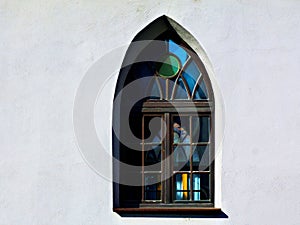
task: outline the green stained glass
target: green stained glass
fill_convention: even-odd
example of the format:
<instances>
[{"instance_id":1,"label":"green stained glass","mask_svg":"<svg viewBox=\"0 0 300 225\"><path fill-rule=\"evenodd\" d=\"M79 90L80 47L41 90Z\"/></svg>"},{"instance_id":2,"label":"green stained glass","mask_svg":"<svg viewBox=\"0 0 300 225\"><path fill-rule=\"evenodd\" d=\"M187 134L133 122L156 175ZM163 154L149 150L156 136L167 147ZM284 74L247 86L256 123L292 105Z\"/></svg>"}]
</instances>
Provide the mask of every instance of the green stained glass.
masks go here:
<instances>
[{"instance_id":1,"label":"green stained glass","mask_svg":"<svg viewBox=\"0 0 300 225\"><path fill-rule=\"evenodd\" d=\"M170 78L176 76L179 71L180 67L180 63L177 57L176 57L172 55L168 55L162 62L158 64L158 74L162 77L166 78Z\"/></svg>"}]
</instances>

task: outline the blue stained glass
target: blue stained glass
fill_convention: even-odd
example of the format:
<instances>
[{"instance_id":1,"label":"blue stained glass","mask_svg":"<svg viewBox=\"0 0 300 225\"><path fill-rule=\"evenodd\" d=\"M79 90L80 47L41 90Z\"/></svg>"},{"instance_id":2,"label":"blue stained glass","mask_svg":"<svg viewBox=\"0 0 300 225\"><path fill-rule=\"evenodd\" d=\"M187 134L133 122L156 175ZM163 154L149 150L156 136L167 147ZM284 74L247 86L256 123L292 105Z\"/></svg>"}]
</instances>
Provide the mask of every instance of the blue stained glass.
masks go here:
<instances>
[{"instance_id":1,"label":"blue stained glass","mask_svg":"<svg viewBox=\"0 0 300 225\"><path fill-rule=\"evenodd\" d=\"M169 52L170 52L176 55L180 60L182 65L185 63L188 57L188 55L186 51L181 47L171 40L169 40Z\"/></svg>"},{"instance_id":2,"label":"blue stained glass","mask_svg":"<svg viewBox=\"0 0 300 225\"><path fill-rule=\"evenodd\" d=\"M194 174L193 177L193 190L198 190L200 191L200 174ZM193 195L194 193L194 200L200 200L200 192L194 192Z\"/></svg>"},{"instance_id":3,"label":"blue stained glass","mask_svg":"<svg viewBox=\"0 0 300 225\"><path fill-rule=\"evenodd\" d=\"M176 85L180 86L176 88L175 91L174 99L188 99L188 91L192 95L195 87L195 92L194 99L197 100L208 99L207 89L204 81L197 85L196 84L199 78L199 77L203 76L200 71L200 70L195 61L191 61L187 66L178 79ZM187 63L188 54L182 47L178 45L172 40L168 40L169 45L169 52L176 55L182 64ZM173 72L171 75L167 74L165 78L157 77L158 80L161 86L161 90L163 95L161 99L168 99L172 96L173 88L172 82L169 82L169 87L167 91L166 86L166 78L169 76L173 76ZM160 96L159 89L157 84L153 84L151 90L150 88L150 93L151 99L159 99L159 97L153 97L156 96ZM168 79L175 81L177 77ZM162 67L161 70L165 72ZM168 91L168 93L165 92ZM186 87L185 85L186 82Z\"/></svg>"},{"instance_id":4,"label":"blue stained glass","mask_svg":"<svg viewBox=\"0 0 300 225\"><path fill-rule=\"evenodd\" d=\"M175 97L173 98L178 99L187 99L188 97L187 92L185 88L184 84L181 77L180 79L179 77L178 82L176 85L178 85L175 95Z\"/></svg>"},{"instance_id":5,"label":"blue stained glass","mask_svg":"<svg viewBox=\"0 0 300 225\"><path fill-rule=\"evenodd\" d=\"M195 99L208 99L208 97L206 85L204 81L202 81L200 85L199 84L196 90L196 92L194 98Z\"/></svg>"},{"instance_id":6,"label":"blue stained glass","mask_svg":"<svg viewBox=\"0 0 300 225\"><path fill-rule=\"evenodd\" d=\"M184 77L187 83L190 93L192 93L197 80L200 75L200 72L195 62L193 60L187 67L183 73L183 77Z\"/></svg>"}]
</instances>

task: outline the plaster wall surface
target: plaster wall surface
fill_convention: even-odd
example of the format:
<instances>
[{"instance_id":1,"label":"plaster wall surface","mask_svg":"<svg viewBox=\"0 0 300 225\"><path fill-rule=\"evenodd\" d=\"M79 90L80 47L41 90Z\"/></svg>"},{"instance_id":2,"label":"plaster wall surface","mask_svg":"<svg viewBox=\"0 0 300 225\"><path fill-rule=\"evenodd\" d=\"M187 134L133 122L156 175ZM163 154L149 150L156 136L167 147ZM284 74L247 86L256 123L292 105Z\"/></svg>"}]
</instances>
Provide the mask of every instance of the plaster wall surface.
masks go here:
<instances>
[{"instance_id":1,"label":"plaster wall surface","mask_svg":"<svg viewBox=\"0 0 300 225\"><path fill-rule=\"evenodd\" d=\"M241 225L298 225L300 220L300 166L299 162L300 104L299 77L300 43L300 1L294 0L251 0L151 1L34 1L1 0L0 5L0 143L0 225L25 224L85 224L142 225L171 223L175 225L195 224L216 225L226 224ZM215 77L223 96L225 113L225 125L222 155L222 210L228 215L228 219L144 218L122 218L112 212L112 184L93 172L83 159L77 147L72 122L73 104L77 89L85 73L97 60L116 47L128 44L137 33L152 21L164 14L175 20L191 33L205 49L214 69ZM106 89L108 96L112 96L114 88ZM110 130L107 124L104 128ZM123 56L119 57L120 64Z\"/></svg>"}]
</instances>

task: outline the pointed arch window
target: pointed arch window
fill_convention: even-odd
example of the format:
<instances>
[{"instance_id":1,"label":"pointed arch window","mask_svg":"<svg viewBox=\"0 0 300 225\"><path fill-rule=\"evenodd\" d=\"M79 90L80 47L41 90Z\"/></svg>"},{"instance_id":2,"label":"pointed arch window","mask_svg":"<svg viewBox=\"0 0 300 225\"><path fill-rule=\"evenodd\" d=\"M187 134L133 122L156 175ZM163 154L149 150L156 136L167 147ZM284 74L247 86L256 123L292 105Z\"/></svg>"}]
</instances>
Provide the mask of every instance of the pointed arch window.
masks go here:
<instances>
[{"instance_id":1,"label":"pointed arch window","mask_svg":"<svg viewBox=\"0 0 300 225\"><path fill-rule=\"evenodd\" d=\"M189 46L175 29L176 25L167 17L163 16L154 21L136 36L126 54L116 87L115 98L120 98L119 102L114 106L113 125L119 129L113 131L113 155L122 163L114 163L114 175L115 179L114 188L114 211L121 213L178 213L215 212L221 209L214 208L214 98L210 80L204 65L193 49ZM127 130L122 128L126 122L135 138L131 140ZM129 105L130 108L128 120L122 117ZM133 86L129 95L123 94L123 89ZM138 101L131 96L143 96ZM132 45L136 42L139 42L138 47Z\"/></svg>"},{"instance_id":2,"label":"pointed arch window","mask_svg":"<svg viewBox=\"0 0 300 225\"><path fill-rule=\"evenodd\" d=\"M160 62L155 64L154 75L147 89L149 96L160 96L159 99L162 100L208 100L207 88L204 79L204 75L202 74L196 61L186 50L179 45L175 43L172 39L165 40L167 50Z\"/></svg>"}]
</instances>

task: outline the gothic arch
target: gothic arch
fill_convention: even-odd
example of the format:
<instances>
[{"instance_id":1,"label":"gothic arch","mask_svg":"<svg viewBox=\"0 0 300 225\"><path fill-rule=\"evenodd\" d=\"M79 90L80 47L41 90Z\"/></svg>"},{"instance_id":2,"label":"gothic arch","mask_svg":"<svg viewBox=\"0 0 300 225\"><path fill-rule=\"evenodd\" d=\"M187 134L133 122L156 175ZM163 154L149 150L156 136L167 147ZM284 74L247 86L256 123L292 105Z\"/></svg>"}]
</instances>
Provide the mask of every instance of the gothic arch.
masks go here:
<instances>
[{"instance_id":1,"label":"gothic arch","mask_svg":"<svg viewBox=\"0 0 300 225\"><path fill-rule=\"evenodd\" d=\"M133 165L135 169L128 171L124 170L121 165L113 165L114 177L120 180L114 183L114 210L118 212L134 210L143 210L152 208L153 212L164 211L172 204L173 209L182 210L187 207L193 210L207 210L216 211L215 197L216 193L215 188L215 97L211 80L209 74L211 66L204 56L205 52L196 45L193 37L177 23L166 16L161 16L147 26L135 36L126 53L116 86L115 99L120 98L113 106L113 127L118 127L113 132L113 156L123 163ZM187 120L190 133L190 154L187 160L191 169L183 176L184 172L176 171L181 175L179 183L171 173L167 171L172 163L163 162L158 180L164 177L166 181L159 182L160 184L150 188L147 194L144 171L137 168L145 168L145 159L146 143L144 139L151 138L152 133L148 132L150 125L145 124L145 115L159 118L159 132L165 131L165 136L161 135L160 150L165 156L155 163L160 163L175 151L172 146L174 137L173 130L173 125L178 123L182 126L185 119L176 119L181 112ZM194 171L194 153L199 150L192 145L206 146L199 155L198 171ZM135 179L141 180L142 189L139 185L126 185L127 180ZM127 95L122 92L125 87L129 87L137 81L139 85L133 85L134 89ZM199 140L193 142L193 130L198 131ZM125 112L130 105L129 118L124 118L123 109ZM201 163L206 153L209 165ZM123 129L124 123L128 123L129 129ZM197 123L191 124L196 114ZM178 185L181 188L178 192L174 191ZM194 182L198 182L199 188L195 188ZM135 95L142 97L136 101ZM133 136L128 134L128 131L132 132ZM209 174L206 179L203 174ZM204 53L199 55L199 50ZM204 135L209 136L205 140ZM142 151L137 151L140 147ZM202 181L207 182L202 185Z\"/></svg>"}]
</instances>

